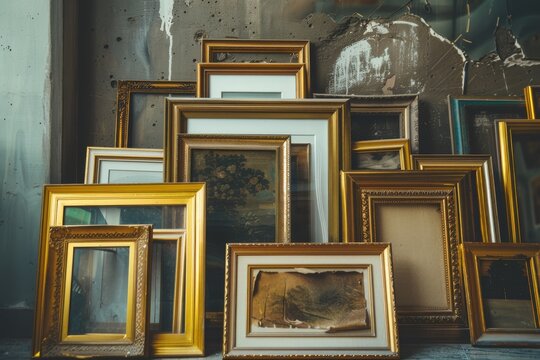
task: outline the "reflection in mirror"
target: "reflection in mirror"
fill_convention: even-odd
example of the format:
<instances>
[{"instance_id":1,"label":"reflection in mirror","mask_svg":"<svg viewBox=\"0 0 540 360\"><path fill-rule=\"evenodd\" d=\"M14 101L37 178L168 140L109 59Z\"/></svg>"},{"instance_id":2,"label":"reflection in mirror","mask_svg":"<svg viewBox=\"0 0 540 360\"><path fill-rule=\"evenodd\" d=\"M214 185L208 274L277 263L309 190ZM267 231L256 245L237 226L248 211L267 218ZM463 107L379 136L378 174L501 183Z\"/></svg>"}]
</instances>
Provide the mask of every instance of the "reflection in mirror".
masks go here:
<instances>
[{"instance_id":1,"label":"reflection in mirror","mask_svg":"<svg viewBox=\"0 0 540 360\"><path fill-rule=\"evenodd\" d=\"M127 297L129 273L129 247L103 248L75 248L73 254L73 260L71 282L68 327L68 335L81 335L91 333L126 333L127 303Z\"/></svg>"},{"instance_id":2,"label":"reflection in mirror","mask_svg":"<svg viewBox=\"0 0 540 360\"><path fill-rule=\"evenodd\" d=\"M185 228L184 206L69 206L64 208L64 218L63 225L88 225L105 224L110 225L133 224L152 224L154 229L181 229Z\"/></svg>"}]
</instances>

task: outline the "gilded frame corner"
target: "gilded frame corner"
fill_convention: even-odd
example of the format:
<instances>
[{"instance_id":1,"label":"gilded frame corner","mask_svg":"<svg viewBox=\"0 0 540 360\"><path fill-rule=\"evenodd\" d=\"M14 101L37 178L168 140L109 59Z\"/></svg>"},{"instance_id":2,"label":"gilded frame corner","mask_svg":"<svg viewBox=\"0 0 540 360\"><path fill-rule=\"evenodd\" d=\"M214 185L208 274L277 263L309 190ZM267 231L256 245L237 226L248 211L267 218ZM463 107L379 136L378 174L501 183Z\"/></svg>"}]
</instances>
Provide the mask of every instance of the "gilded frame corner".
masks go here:
<instances>
[{"instance_id":1,"label":"gilded frame corner","mask_svg":"<svg viewBox=\"0 0 540 360\"><path fill-rule=\"evenodd\" d=\"M525 101L528 119L540 119L540 85L533 86L535 85L530 85L526 87L525 86L524 91Z\"/></svg>"},{"instance_id":2,"label":"gilded frame corner","mask_svg":"<svg viewBox=\"0 0 540 360\"><path fill-rule=\"evenodd\" d=\"M116 123L115 146L124 148L129 146L130 109L131 103L131 98L133 94L164 94L162 95L173 94L196 95L196 82L186 81L154 81L132 80L118 80L117 85Z\"/></svg>"},{"instance_id":3,"label":"gilded frame corner","mask_svg":"<svg viewBox=\"0 0 540 360\"><path fill-rule=\"evenodd\" d=\"M460 253L465 285L465 291L467 298L467 305L469 317L470 340L473 345L500 346L540 347L540 277L540 244L513 244L505 243L495 244L465 243L460 245ZM524 260L528 268L527 276L529 280L529 288L531 292L532 314L536 328L531 330L523 329L494 328L490 329L487 324L480 277L480 268L479 263L482 259L491 260Z\"/></svg>"},{"instance_id":4,"label":"gilded frame corner","mask_svg":"<svg viewBox=\"0 0 540 360\"><path fill-rule=\"evenodd\" d=\"M389 139L387 140L378 140L360 141L353 143L352 148L352 153L373 152L398 151L400 160L400 170L412 170L411 158L410 143L408 139Z\"/></svg>"},{"instance_id":5,"label":"gilded frame corner","mask_svg":"<svg viewBox=\"0 0 540 360\"><path fill-rule=\"evenodd\" d=\"M152 236L152 227L148 225L127 225L125 226L53 226L49 228L49 258L47 264L47 277L44 285L45 297L42 322L36 323L41 335L38 339L40 348L39 357L59 357L116 356L129 357L146 355L148 350L147 331L146 327L147 311L148 262L149 246ZM73 335L68 333L72 268L73 254L76 248L87 247L128 247L129 251L126 312L126 333L96 333Z\"/></svg>"},{"instance_id":6,"label":"gilded frame corner","mask_svg":"<svg viewBox=\"0 0 540 360\"><path fill-rule=\"evenodd\" d=\"M225 299L225 307L223 337L223 359L244 359L254 357L267 360L274 359L364 359L368 358L393 359L399 359L399 341L394 294L394 285L392 265L391 246L386 243L375 243L367 244L351 243L347 244L341 243L298 243L294 244L228 244L226 254ZM249 308L249 299L238 295L237 290L239 280L238 273L240 269L239 259L245 256L248 269L254 264L248 261L257 257L264 257L263 265L257 266L273 266L272 257L276 256L280 258L289 257L291 261L279 261L279 267L288 266L296 268L303 266L309 267L310 258L302 260L299 264L299 258L308 257L329 257L328 262L321 263L317 260L317 266L331 269L334 265L337 270L344 267L350 255L363 256L377 256L377 265L381 270L381 279L383 285L382 294L375 294L378 305L384 304L385 328L381 330L386 332L387 340L386 344L375 351L367 345L363 350L361 344L354 348L328 349L321 347L312 346L308 348L280 349L279 337L268 337L268 344L258 348L249 348L243 349L237 345L236 337L238 324L235 317L243 303ZM332 262L332 258L344 257L339 263ZM359 344L363 337L357 335ZM337 351L335 355L329 354L332 350Z\"/></svg>"}]
</instances>

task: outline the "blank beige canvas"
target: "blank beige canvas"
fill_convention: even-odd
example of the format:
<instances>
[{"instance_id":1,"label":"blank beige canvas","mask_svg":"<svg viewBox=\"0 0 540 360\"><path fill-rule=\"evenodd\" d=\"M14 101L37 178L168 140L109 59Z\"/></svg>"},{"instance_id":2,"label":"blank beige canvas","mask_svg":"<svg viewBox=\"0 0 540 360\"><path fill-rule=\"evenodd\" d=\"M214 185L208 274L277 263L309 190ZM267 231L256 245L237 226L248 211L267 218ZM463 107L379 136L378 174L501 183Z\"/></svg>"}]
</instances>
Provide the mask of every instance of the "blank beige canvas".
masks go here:
<instances>
[{"instance_id":1,"label":"blank beige canvas","mask_svg":"<svg viewBox=\"0 0 540 360\"><path fill-rule=\"evenodd\" d=\"M396 303L398 310L413 311L441 310L448 309L444 264L442 222L440 206L436 204L376 204L376 214L375 221L377 242L391 242L394 268L394 276L396 295Z\"/></svg>"}]
</instances>

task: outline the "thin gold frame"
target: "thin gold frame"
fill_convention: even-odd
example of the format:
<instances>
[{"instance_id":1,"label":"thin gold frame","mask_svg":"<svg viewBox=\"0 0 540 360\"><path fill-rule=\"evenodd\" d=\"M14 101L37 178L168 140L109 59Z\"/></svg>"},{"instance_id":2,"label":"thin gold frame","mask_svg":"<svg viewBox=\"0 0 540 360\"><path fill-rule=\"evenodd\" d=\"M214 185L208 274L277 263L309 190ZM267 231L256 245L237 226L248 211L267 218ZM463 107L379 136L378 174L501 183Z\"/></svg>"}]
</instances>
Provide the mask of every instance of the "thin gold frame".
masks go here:
<instances>
[{"instance_id":1,"label":"thin gold frame","mask_svg":"<svg viewBox=\"0 0 540 360\"><path fill-rule=\"evenodd\" d=\"M500 120L496 122L498 152L500 160L500 168L503 188L504 192L510 239L511 242L519 243L523 241L523 236L520 222L524 219L520 219L517 188L516 171L514 155L514 148L513 135L517 133L538 133L540 142L540 122L525 120Z\"/></svg>"},{"instance_id":2,"label":"thin gold frame","mask_svg":"<svg viewBox=\"0 0 540 360\"><path fill-rule=\"evenodd\" d=\"M148 225L140 226L53 226L49 228L50 252L46 270L44 316L42 322L36 324L41 330L41 337L34 341L39 341L41 348L40 357L57 357L116 356L129 357L146 355L148 348L146 323L147 311L148 258L152 227ZM126 333L92 333L77 335L69 335L68 331L71 297L74 248L93 248L106 247L127 247L129 251L126 314Z\"/></svg>"},{"instance_id":3,"label":"thin gold frame","mask_svg":"<svg viewBox=\"0 0 540 360\"><path fill-rule=\"evenodd\" d=\"M173 182L181 181L186 182L192 181L191 177L191 155L193 150L209 149L214 150L242 150L273 151L276 155L276 172L278 183L276 194L277 201L276 218L276 242L291 242L290 201L290 136L254 136L232 135L212 135L178 134L177 138L178 160L178 167L180 174L175 174Z\"/></svg>"},{"instance_id":4,"label":"thin gold frame","mask_svg":"<svg viewBox=\"0 0 540 360\"><path fill-rule=\"evenodd\" d=\"M399 344L394 296L393 275L391 253L391 246L385 243L369 244L358 244L328 243L324 244L306 243L298 243L294 244L228 244L226 255L225 298L225 311L223 337L223 359L244 359L254 357L267 360L274 359L363 359L367 358L394 359L399 359ZM291 262L286 264L295 267L301 268L304 264L298 264L298 258L307 255L312 256L345 256L343 262L339 264L317 264L318 266L342 268L347 261L346 257L353 255L378 256L382 272L383 288L383 294L373 294L373 301L384 306L387 342L387 347L375 349L366 348L366 354L347 354L331 355L329 349L303 348L303 352L294 353L293 349L290 354L283 350L279 351L275 354L262 354L256 349L248 348L253 354L235 353L236 345L236 322L235 318L236 308L241 302L236 290L238 265L239 257L246 256L262 256L268 259L264 266L272 266L272 256L290 257ZM260 350L272 350L273 346L269 344ZM241 296L244 300L249 304L248 296ZM269 337L269 341L279 341L273 337ZM285 264L281 261L280 266ZM374 353L369 353L370 349Z\"/></svg>"},{"instance_id":5,"label":"thin gold frame","mask_svg":"<svg viewBox=\"0 0 540 360\"><path fill-rule=\"evenodd\" d=\"M308 94L307 85L305 81L305 64L264 63L197 63L197 97L202 98L209 97L211 84L210 77L213 75L228 75L232 76L253 75L264 75L268 76L277 75L294 75L296 82L296 91L295 89L296 98L301 99L305 98Z\"/></svg>"},{"instance_id":6,"label":"thin gold frame","mask_svg":"<svg viewBox=\"0 0 540 360\"><path fill-rule=\"evenodd\" d=\"M470 333L470 340L473 345L536 347L540 347L540 281L539 277L540 271L540 244L480 244L466 243L460 245L460 252L466 291ZM522 260L527 261L529 270L531 297L533 308L533 316L535 316L536 329L530 331L523 329L503 329L499 328L489 329L486 324L479 270L479 261L483 258L494 259ZM504 336L516 338L510 340Z\"/></svg>"},{"instance_id":7,"label":"thin gold frame","mask_svg":"<svg viewBox=\"0 0 540 360\"><path fill-rule=\"evenodd\" d=\"M119 161L132 162L159 163L163 164L163 150L159 149L120 148L108 147L87 147L86 161L84 183L87 184L96 184L100 183L99 179L101 174L101 165L103 161Z\"/></svg>"},{"instance_id":8,"label":"thin gold frame","mask_svg":"<svg viewBox=\"0 0 540 360\"><path fill-rule=\"evenodd\" d=\"M399 151L400 163L400 170L412 170L410 155L411 156L409 141L408 139L390 139L388 140L380 140L360 141L353 143L352 150L353 153L372 152L395 151Z\"/></svg>"},{"instance_id":9,"label":"thin gold frame","mask_svg":"<svg viewBox=\"0 0 540 360\"><path fill-rule=\"evenodd\" d=\"M527 115L528 119L540 119L540 109L538 109L538 105L540 97L540 86L531 86L531 85L524 88L524 92Z\"/></svg>"},{"instance_id":10,"label":"thin gold frame","mask_svg":"<svg viewBox=\"0 0 540 360\"><path fill-rule=\"evenodd\" d=\"M63 225L64 209L69 206L185 206L186 249L185 268L185 303L174 304L176 309L183 304L184 324L185 332L181 334L171 333L159 333L152 336L150 353L155 356L171 356L204 355L204 289L205 269L204 265L205 251L205 202L206 192L204 183L185 183L183 184L125 184L121 185L111 184L81 185L48 185L44 186L41 226L41 235L37 284L34 335L32 353L34 357L40 357L41 349L39 341L43 334L38 325L43 320L45 295L44 288L47 274L44 269L49 257L49 242L48 227Z\"/></svg>"},{"instance_id":11,"label":"thin gold frame","mask_svg":"<svg viewBox=\"0 0 540 360\"><path fill-rule=\"evenodd\" d=\"M116 128L115 141L115 147L129 147L129 141L130 110L131 98L133 94L161 94L165 95L170 94L196 95L196 82L186 81L181 82L173 81L153 81L131 80L120 80L117 83L118 88L117 93Z\"/></svg>"},{"instance_id":12,"label":"thin gold frame","mask_svg":"<svg viewBox=\"0 0 540 360\"><path fill-rule=\"evenodd\" d=\"M459 264L458 246L470 232L461 220L469 217L463 205L467 195L465 184L467 173L463 171L446 171L427 173L423 171L354 171L341 173L341 185L343 224L343 242L377 242L375 208L376 204L434 204L438 206L441 214L444 264L437 265L445 268L447 309L431 310L426 309L406 310L398 308L398 321L404 337L417 339L446 340L451 339L455 341L464 339L466 334L466 315ZM418 253L418 261L422 261L423 253Z\"/></svg>"},{"instance_id":13,"label":"thin gold frame","mask_svg":"<svg viewBox=\"0 0 540 360\"><path fill-rule=\"evenodd\" d=\"M229 39L202 39L201 46L202 53L201 58L201 63L214 63L213 55L221 52L230 53L290 53L297 57L297 63L305 64L305 80L307 92L309 93L310 85L310 42L306 40L251 40Z\"/></svg>"},{"instance_id":14,"label":"thin gold frame","mask_svg":"<svg viewBox=\"0 0 540 360\"><path fill-rule=\"evenodd\" d=\"M165 146L165 182L172 182L177 181L178 167L176 136L181 133L186 133L188 120L205 119L227 120L234 119L253 119L258 122L267 119L274 119L286 122L290 119L307 120L311 119L326 120L328 124L328 212L329 226L328 235L330 243L339 241L339 169L349 170L350 164L351 145L347 135L350 129L349 102L345 99L324 99L282 100L278 101L270 100L234 100L212 99L176 99L169 98L166 103Z\"/></svg>"},{"instance_id":15,"label":"thin gold frame","mask_svg":"<svg viewBox=\"0 0 540 360\"><path fill-rule=\"evenodd\" d=\"M414 170L426 170L449 171L456 170L473 171L477 189L477 193L480 222L480 242L501 242L500 236L498 215L494 181L494 176L491 156L475 154L467 155L424 155L414 154L411 158Z\"/></svg>"}]
</instances>

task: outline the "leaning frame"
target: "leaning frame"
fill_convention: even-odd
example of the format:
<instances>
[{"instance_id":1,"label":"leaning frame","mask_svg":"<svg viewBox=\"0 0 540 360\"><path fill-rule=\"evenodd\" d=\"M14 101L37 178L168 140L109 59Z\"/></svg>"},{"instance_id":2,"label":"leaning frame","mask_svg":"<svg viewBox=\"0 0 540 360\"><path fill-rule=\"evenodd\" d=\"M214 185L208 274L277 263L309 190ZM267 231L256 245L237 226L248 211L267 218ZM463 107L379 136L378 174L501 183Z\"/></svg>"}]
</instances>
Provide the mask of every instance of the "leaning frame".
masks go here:
<instances>
[{"instance_id":1,"label":"leaning frame","mask_svg":"<svg viewBox=\"0 0 540 360\"><path fill-rule=\"evenodd\" d=\"M540 119L540 86L536 85L535 87L531 85L524 88L525 101L528 119Z\"/></svg>"}]
</instances>

